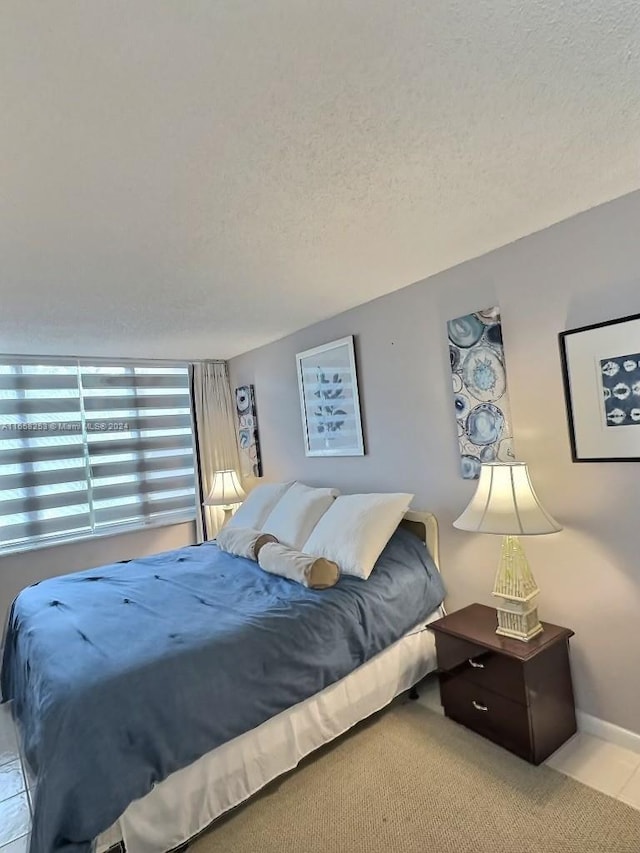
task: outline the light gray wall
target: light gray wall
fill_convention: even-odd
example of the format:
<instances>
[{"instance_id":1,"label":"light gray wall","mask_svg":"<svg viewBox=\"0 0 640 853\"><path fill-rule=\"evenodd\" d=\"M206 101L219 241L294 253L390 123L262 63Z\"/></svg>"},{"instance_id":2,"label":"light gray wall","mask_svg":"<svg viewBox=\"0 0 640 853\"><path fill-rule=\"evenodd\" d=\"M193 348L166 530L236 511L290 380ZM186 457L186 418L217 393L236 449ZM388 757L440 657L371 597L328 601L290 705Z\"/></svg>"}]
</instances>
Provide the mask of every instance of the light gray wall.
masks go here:
<instances>
[{"instance_id":1,"label":"light gray wall","mask_svg":"<svg viewBox=\"0 0 640 853\"><path fill-rule=\"evenodd\" d=\"M195 542L195 529L193 523L184 523L116 535L99 537L7 555L0 556L0 617L3 626L6 614L15 596L26 586L49 577L178 548Z\"/></svg>"},{"instance_id":2,"label":"light gray wall","mask_svg":"<svg viewBox=\"0 0 640 853\"><path fill-rule=\"evenodd\" d=\"M490 593L499 550L499 538L456 531L451 524L473 493L474 483L460 479L445 328L445 320L496 304L501 306L511 405L517 455L529 463L533 481L545 506L565 527L558 535L530 538L524 543L541 590L541 618L573 628L572 659L578 706L586 712L635 731L640 731L640 630L640 467L633 463L572 464L570 454L557 337L560 330L640 312L640 192L636 192L483 256L230 361L233 385L254 382L266 479L299 478L311 484L338 486L348 493L363 490L398 490L415 492L414 507L436 511L441 523L442 563L450 609L475 601L491 603ZM359 458L306 458L304 454L294 353L351 334L355 335L359 382L367 455Z\"/></svg>"}]
</instances>

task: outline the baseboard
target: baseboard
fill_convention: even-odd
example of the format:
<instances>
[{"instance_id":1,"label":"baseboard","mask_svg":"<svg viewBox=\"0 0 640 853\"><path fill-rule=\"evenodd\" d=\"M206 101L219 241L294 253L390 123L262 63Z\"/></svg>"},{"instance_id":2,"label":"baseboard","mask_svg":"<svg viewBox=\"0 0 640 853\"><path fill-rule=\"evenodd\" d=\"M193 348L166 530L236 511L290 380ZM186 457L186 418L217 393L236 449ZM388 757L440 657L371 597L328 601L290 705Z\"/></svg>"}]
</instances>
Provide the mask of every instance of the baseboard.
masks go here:
<instances>
[{"instance_id":1,"label":"baseboard","mask_svg":"<svg viewBox=\"0 0 640 853\"><path fill-rule=\"evenodd\" d=\"M623 728L614 724L593 716L581 711L577 710L576 715L579 730L640 754L640 734Z\"/></svg>"}]
</instances>

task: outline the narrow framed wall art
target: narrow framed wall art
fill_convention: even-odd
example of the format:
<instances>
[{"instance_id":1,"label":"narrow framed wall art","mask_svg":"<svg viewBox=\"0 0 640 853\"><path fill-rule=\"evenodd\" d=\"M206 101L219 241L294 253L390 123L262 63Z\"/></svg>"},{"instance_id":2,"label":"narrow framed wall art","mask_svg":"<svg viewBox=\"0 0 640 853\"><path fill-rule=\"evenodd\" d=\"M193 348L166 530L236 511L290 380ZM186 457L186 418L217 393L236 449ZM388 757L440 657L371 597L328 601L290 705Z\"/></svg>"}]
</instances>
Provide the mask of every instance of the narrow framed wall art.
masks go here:
<instances>
[{"instance_id":1,"label":"narrow framed wall art","mask_svg":"<svg viewBox=\"0 0 640 853\"><path fill-rule=\"evenodd\" d=\"M461 474L464 479L478 479L482 462L506 462L515 460L502 336L500 308L493 307L453 319L447 323L454 406L461 463Z\"/></svg>"},{"instance_id":2,"label":"narrow framed wall art","mask_svg":"<svg viewBox=\"0 0 640 853\"><path fill-rule=\"evenodd\" d=\"M235 399L238 422L238 443L240 455L241 470L242 476L262 477L262 465L254 389L254 385L243 385L235 389Z\"/></svg>"}]
</instances>

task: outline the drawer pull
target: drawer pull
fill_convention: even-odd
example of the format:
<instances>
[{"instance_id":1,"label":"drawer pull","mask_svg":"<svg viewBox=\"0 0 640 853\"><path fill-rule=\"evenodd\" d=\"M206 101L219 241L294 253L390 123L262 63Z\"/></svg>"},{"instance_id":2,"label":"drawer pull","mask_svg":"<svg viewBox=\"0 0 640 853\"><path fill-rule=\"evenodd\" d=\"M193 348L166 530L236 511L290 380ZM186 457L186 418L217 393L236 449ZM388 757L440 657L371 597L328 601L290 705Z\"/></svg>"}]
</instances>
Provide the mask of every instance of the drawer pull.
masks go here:
<instances>
[{"instance_id":1,"label":"drawer pull","mask_svg":"<svg viewBox=\"0 0 640 853\"><path fill-rule=\"evenodd\" d=\"M485 665L482 663L476 661L469 657L468 662L471 667L481 669L483 669Z\"/></svg>"},{"instance_id":2,"label":"drawer pull","mask_svg":"<svg viewBox=\"0 0 640 853\"><path fill-rule=\"evenodd\" d=\"M475 709L479 711L486 712L489 710L487 706L479 703L475 700L472 700L472 704Z\"/></svg>"}]
</instances>

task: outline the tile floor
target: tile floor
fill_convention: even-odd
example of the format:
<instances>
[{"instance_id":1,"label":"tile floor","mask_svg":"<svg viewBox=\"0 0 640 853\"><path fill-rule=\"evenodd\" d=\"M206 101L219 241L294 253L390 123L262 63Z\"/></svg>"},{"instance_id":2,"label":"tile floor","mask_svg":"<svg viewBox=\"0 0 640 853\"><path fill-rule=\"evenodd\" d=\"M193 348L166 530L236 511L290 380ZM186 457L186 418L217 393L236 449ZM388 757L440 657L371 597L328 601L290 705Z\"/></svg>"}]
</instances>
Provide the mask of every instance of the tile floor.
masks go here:
<instances>
[{"instance_id":1,"label":"tile floor","mask_svg":"<svg viewBox=\"0 0 640 853\"><path fill-rule=\"evenodd\" d=\"M640 810L640 754L625 749L584 733L578 733L546 761L549 766L629 805ZM8 707L0 705L0 853L27 853L31 818L31 791L33 787L33 778L23 762L14 725ZM442 713L436 679L430 678L421 685L419 702L429 709Z\"/></svg>"},{"instance_id":2,"label":"tile floor","mask_svg":"<svg viewBox=\"0 0 640 853\"><path fill-rule=\"evenodd\" d=\"M0 705L0 852L5 853L27 853L31 818L30 796L28 792L32 785L31 776L28 781L20 754L17 736L9 708L5 705Z\"/></svg>"}]
</instances>

